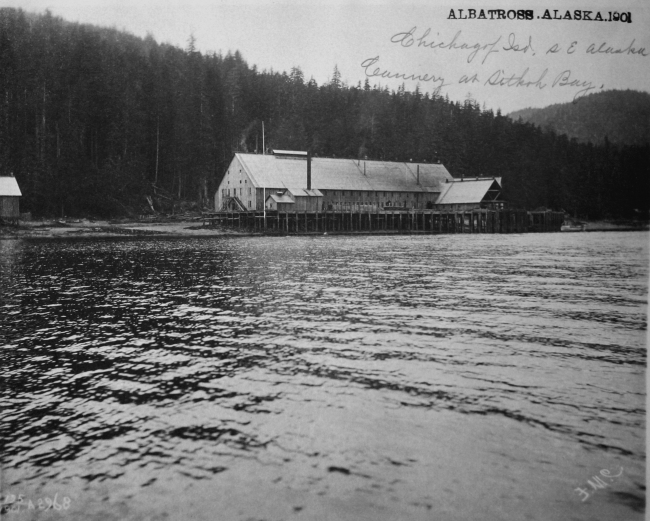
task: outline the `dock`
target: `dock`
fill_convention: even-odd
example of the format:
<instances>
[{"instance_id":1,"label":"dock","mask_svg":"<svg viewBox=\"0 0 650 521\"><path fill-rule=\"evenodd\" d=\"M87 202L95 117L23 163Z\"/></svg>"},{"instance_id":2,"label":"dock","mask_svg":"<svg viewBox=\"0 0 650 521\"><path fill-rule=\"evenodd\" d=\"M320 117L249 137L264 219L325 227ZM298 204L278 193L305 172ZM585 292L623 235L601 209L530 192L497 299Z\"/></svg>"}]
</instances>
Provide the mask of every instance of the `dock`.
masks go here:
<instances>
[{"instance_id":1,"label":"dock","mask_svg":"<svg viewBox=\"0 0 650 521\"><path fill-rule=\"evenodd\" d=\"M413 210L382 210L376 209L372 211L296 211L292 212L272 211L255 211L243 212L229 211L209 212L202 215L203 227L223 226L244 231L272 234L311 234L330 233L334 234L363 233L407 234L514 233L535 233L560 232L564 216L563 212L500 209L500 210L479 209L463 211Z\"/></svg>"}]
</instances>

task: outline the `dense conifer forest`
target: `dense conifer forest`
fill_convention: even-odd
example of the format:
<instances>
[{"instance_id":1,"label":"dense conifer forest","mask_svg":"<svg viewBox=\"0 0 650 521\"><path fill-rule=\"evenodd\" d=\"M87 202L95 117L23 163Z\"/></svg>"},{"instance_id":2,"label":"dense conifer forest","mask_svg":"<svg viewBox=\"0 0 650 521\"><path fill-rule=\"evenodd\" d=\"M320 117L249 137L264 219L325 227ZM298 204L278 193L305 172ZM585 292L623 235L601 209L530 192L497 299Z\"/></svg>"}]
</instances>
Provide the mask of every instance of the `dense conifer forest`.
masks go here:
<instances>
[{"instance_id":1,"label":"dense conifer forest","mask_svg":"<svg viewBox=\"0 0 650 521\"><path fill-rule=\"evenodd\" d=\"M262 152L262 125L264 121L267 147L305 150L310 146L315 156L442 162L455 177L502 176L505 195L513 207L562 209L589 218L648 215L650 145L586 144L486 110L473 98L459 102L402 88L394 92L375 84L346 85L334 65L331 81L322 85L305 78L298 65L288 72L259 71L239 54L199 53L191 35L185 49L158 43L151 37L141 38L115 30L67 22L48 13L39 16L12 9L0 9L0 175L15 174L23 190L22 209L40 215L83 215L110 216L141 213L148 205L146 197L157 193L209 207L214 192L235 151Z\"/></svg>"},{"instance_id":2,"label":"dense conifer forest","mask_svg":"<svg viewBox=\"0 0 650 521\"><path fill-rule=\"evenodd\" d=\"M575 138L580 142L586 143L603 144L607 141L614 144L627 145L642 145L650 143L650 92L610 90L591 94L579 99L577 103L556 104L543 108L527 108L507 115L512 119L532 123L544 129L552 130L559 134L565 134L570 138Z\"/></svg>"}]
</instances>

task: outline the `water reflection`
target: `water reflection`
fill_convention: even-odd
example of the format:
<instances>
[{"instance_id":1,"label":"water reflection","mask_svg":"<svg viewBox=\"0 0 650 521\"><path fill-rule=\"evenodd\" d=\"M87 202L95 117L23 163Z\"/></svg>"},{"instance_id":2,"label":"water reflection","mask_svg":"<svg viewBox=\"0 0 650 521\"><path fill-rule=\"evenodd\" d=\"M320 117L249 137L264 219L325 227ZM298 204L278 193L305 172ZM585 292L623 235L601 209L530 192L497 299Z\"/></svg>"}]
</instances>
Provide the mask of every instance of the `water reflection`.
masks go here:
<instances>
[{"instance_id":1,"label":"water reflection","mask_svg":"<svg viewBox=\"0 0 650 521\"><path fill-rule=\"evenodd\" d=\"M146 490L158 496L167 488L223 479L258 486L260 481L333 499L343 492L333 480L347 478L370 505L406 519L426 516L433 507L459 519L471 518L464 485L447 488L434 474L442 470L460 485L488 479L493 488L484 508L494 513L522 481L515 477L526 468L530 494L512 511L543 520L548 513L533 495L557 502L559 511L579 519L639 516L644 504L645 343L647 292L647 245L642 234L587 234L576 236L273 238L148 241L0 241L3 389L2 464L8 489L44 490L56 483L75 488L90 502L83 511L102 515L97 483L109 484L112 496L131 499ZM625 467L627 481L582 505L571 496L573 484L585 482L588 467L615 463ZM195 499L199 515L209 519L213 498ZM148 509L132 503L125 517L136 517ZM460 467L479 468L478 478Z\"/></svg>"}]
</instances>

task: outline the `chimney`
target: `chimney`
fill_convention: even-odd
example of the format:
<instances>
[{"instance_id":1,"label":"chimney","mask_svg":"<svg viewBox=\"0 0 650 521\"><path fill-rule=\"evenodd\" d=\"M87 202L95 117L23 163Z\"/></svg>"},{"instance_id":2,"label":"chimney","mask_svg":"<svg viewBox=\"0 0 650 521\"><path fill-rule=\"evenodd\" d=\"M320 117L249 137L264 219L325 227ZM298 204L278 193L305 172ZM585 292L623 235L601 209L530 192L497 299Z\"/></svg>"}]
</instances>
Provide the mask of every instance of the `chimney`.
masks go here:
<instances>
[{"instance_id":1,"label":"chimney","mask_svg":"<svg viewBox=\"0 0 650 521\"><path fill-rule=\"evenodd\" d=\"M307 190L311 190L311 148L309 148L307 154Z\"/></svg>"},{"instance_id":2,"label":"chimney","mask_svg":"<svg viewBox=\"0 0 650 521\"><path fill-rule=\"evenodd\" d=\"M420 174L419 163L417 166L417 184L420 185Z\"/></svg>"}]
</instances>

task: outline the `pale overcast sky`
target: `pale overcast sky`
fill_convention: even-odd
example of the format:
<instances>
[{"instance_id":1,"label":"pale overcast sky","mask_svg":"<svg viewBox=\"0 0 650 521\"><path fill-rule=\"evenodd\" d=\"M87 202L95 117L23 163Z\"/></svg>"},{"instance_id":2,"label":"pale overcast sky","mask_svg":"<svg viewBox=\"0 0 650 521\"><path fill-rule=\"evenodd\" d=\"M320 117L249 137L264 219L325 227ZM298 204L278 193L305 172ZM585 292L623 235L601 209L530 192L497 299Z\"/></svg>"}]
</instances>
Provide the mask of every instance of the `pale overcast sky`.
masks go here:
<instances>
[{"instance_id":1,"label":"pale overcast sky","mask_svg":"<svg viewBox=\"0 0 650 521\"><path fill-rule=\"evenodd\" d=\"M650 85L650 2L639 0L624 2L599 0L546 3L528 0L513 2L411 2L354 0L302 1L287 3L265 0L243 2L194 0L157 1L153 0L0 0L0 5L18 7L30 12L42 13L47 9L66 20L118 28L143 37L150 32L157 41L185 47L191 33L195 36L197 46L202 52L239 50L248 64L262 70L288 71L294 66L300 66L308 80L311 76L320 84L329 81L336 64L344 81L354 85L368 77L371 84L387 85L392 89L403 83L408 90L432 91L441 86L440 93L458 101L470 96L488 107L508 112L530 106L539 107L572 100L581 93L612 89L648 90ZM595 18L599 12L606 21L615 8L630 15L632 23L575 20L575 11L590 11L588 17ZM477 18L483 8L486 19L461 19L469 14L467 6L473 6ZM553 17L564 16L569 9L572 20L544 20L546 8ZM406 78L391 80L377 76L384 73L403 74ZM514 19L498 20L497 8ZM533 20L516 19L527 15L516 10L529 10ZM608 49L626 51L618 54L603 52ZM457 19L449 19L452 8Z\"/></svg>"}]
</instances>

